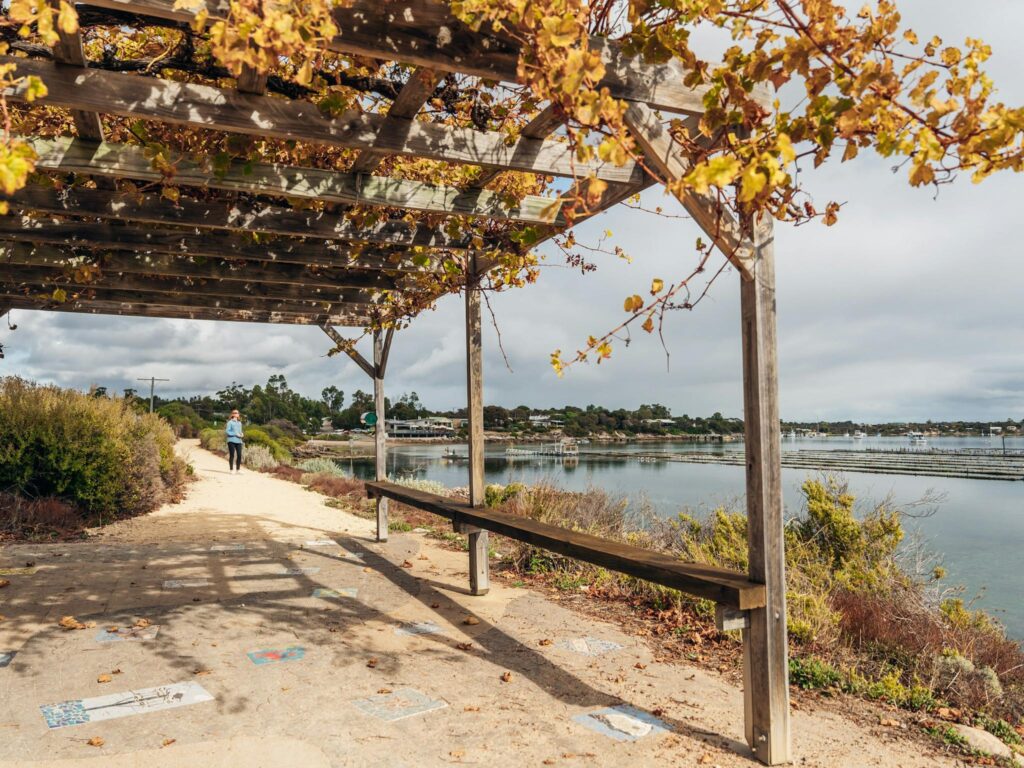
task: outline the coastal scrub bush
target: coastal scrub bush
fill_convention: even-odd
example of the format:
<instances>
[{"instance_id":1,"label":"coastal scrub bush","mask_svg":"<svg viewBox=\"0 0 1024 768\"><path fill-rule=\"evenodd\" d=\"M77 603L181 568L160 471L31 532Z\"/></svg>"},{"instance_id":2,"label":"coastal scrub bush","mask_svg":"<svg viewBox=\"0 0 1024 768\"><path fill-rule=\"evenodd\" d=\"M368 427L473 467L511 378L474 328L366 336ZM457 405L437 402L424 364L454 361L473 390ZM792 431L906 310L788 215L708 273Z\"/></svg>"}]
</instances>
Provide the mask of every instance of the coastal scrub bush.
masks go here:
<instances>
[{"instance_id":1,"label":"coastal scrub bush","mask_svg":"<svg viewBox=\"0 0 1024 768\"><path fill-rule=\"evenodd\" d=\"M343 499L355 496L361 497L365 495L365 484L356 478L335 473L314 472L301 475L301 483L313 490L335 498Z\"/></svg>"},{"instance_id":2,"label":"coastal scrub bush","mask_svg":"<svg viewBox=\"0 0 1024 768\"><path fill-rule=\"evenodd\" d=\"M982 612L971 610L937 583L942 575L905 540L902 512L888 501L860 510L844 484L832 476L807 480L803 485L804 509L787 521L785 529L789 637L799 651L790 665L794 684L810 687L831 687L911 709L929 709L939 700L1017 721L1024 712L1024 650L994 619ZM701 519L687 513L670 520L661 519L642 501L636 505L598 489L575 493L541 485L526 488L499 505L502 511L668 553L687 561L746 571L748 563L746 514L721 508ZM549 579L552 585L584 582L607 593L617 592L658 611L684 607L703 620L708 606L683 594L547 552L520 542L507 542L506 562L511 571Z\"/></svg>"},{"instance_id":3,"label":"coastal scrub bush","mask_svg":"<svg viewBox=\"0 0 1024 768\"><path fill-rule=\"evenodd\" d=\"M226 436L223 429L211 428L205 428L200 431L199 436L200 444L204 449L215 452L224 453L227 451Z\"/></svg>"},{"instance_id":4,"label":"coastal scrub bush","mask_svg":"<svg viewBox=\"0 0 1024 768\"><path fill-rule=\"evenodd\" d=\"M169 423L177 436L181 438L193 438L199 435L200 431L207 425L191 406L180 402L171 402L163 405L155 412Z\"/></svg>"},{"instance_id":5,"label":"coastal scrub bush","mask_svg":"<svg viewBox=\"0 0 1024 768\"><path fill-rule=\"evenodd\" d=\"M163 503L179 499L185 483L186 464L174 454L175 435L166 422L154 414L138 414L122 399L91 397L78 392L33 384L14 377L0 379L0 489L26 499L57 498L76 508L84 524L97 524L150 511ZM16 524L9 518L3 522L9 529Z\"/></svg>"},{"instance_id":6,"label":"coastal scrub bush","mask_svg":"<svg viewBox=\"0 0 1024 768\"><path fill-rule=\"evenodd\" d=\"M264 446L278 462L287 462L291 460L291 454L289 450L277 440L272 437L266 430L260 427L243 425L244 441L247 447L256 446Z\"/></svg>"},{"instance_id":7,"label":"coastal scrub bush","mask_svg":"<svg viewBox=\"0 0 1024 768\"><path fill-rule=\"evenodd\" d=\"M253 445L247 447L243 453L243 462L245 466L255 470L267 470L276 468L279 464L270 451L265 447L261 445Z\"/></svg>"},{"instance_id":8,"label":"coastal scrub bush","mask_svg":"<svg viewBox=\"0 0 1024 768\"><path fill-rule=\"evenodd\" d=\"M296 466L305 473L324 474L331 474L343 477L351 476L344 471L342 467L334 461L325 457L315 457L300 461Z\"/></svg>"}]
</instances>

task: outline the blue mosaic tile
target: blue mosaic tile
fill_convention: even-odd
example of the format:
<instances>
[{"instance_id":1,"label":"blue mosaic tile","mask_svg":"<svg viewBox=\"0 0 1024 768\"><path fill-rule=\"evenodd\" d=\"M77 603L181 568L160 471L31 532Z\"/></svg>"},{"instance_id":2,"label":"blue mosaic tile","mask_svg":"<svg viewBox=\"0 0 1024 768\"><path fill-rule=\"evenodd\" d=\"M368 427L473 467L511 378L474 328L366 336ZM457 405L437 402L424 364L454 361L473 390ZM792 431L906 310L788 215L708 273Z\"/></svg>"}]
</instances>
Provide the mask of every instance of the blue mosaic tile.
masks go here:
<instances>
[{"instance_id":1,"label":"blue mosaic tile","mask_svg":"<svg viewBox=\"0 0 1024 768\"><path fill-rule=\"evenodd\" d=\"M41 705L40 709L47 724L50 729L87 723L91 720L82 700L72 700L50 705Z\"/></svg>"},{"instance_id":2,"label":"blue mosaic tile","mask_svg":"<svg viewBox=\"0 0 1024 768\"><path fill-rule=\"evenodd\" d=\"M574 716L573 720L589 729L618 741L629 742L636 741L647 736L669 732L670 728L662 721L650 714L627 705L620 705Z\"/></svg>"},{"instance_id":3,"label":"blue mosaic tile","mask_svg":"<svg viewBox=\"0 0 1024 768\"><path fill-rule=\"evenodd\" d=\"M16 654L15 650L10 652L0 652L0 668L7 667L12 661Z\"/></svg>"},{"instance_id":4,"label":"blue mosaic tile","mask_svg":"<svg viewBox=\"0 0 1024 768\"><path fill-rule=\"evenodd\" d=\"M621 649L622 645L614 642L595 638L589 637L563 639L556 642L556 647L584 655L593 657Z\"/></svg>"},{"instance_id":5,"label":"blue mosaic tile","mask_svg":"<svg viewBox=\"0 0 1024 768\"><path fill-rule=\"evenodd\" d=\"M312 575L316 574L320 571L320 567L286 567L284 571L285 575Z\"/></svg>"},{"instance_id":6,"label":"blue mosaic tile","mask_svg":"<svg viewBox=\"0 0 1024 768\"><path fill-rule=\"evenodd\" d=\"M443 708L449 706L446 702L432 699L420 692L410 688L402 688L386 694L377 694L353 702L355 706L364 713L386 721L391 722L426 713L430 711Z\"/></svg>"},{"instance_id":7,"label":"blue mosaic tile","mask_svg":"<svg viewBox=\"0 0 1024 768\"><path fill-rule=\"evenodd\" d=\"M394 631L396 635L412 636L416 635L437 634L442 632L441 628L432 621L419 622L404 624L400 627L396 627Z\"/></svg>"},{"instance_id":8,"label":"blue mosaic tile","mask_svg":"<svg viewBox=\"0 0 1024 768\"><path fill-rule=\"evenodd\" d=\"M281 650L268 649L255 651L246 654L254 664L259 665L303 659L305 653L305 649L301 647L291 647Z\"/></svg>"}]
</instances>

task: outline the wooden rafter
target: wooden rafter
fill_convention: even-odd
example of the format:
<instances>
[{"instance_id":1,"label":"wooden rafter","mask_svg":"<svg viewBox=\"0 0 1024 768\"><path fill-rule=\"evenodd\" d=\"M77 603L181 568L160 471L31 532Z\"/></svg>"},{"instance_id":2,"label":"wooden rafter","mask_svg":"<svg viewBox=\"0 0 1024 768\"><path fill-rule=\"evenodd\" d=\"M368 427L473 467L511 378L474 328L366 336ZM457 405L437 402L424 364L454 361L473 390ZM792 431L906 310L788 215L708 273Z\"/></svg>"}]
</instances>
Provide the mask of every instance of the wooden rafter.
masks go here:
<instances>
[{"instance_id":1,"label":"wooden rafter","mask_svg":"<svg viewBox=\"0 0 1024 768\"><path fill-rule=\"evenodd\" d=\"M537 196L526 196L518 204L510 206L501 196L486 190L464 190L403 180L341 173L317 169L259 164L218 174L181 157L176 163L173 183L177 184L338 203L398 208L450 215L458 215L531 224L551 224L564 226L559 201ZM151 161L141 148L123 144L97 143L64 137L56 139L27 139L37 155L36 166L38 170L80 173L155 182L167 181L163 174L153 168Z\"/></svg>"},{"instance_id":2,"label":"wooden rafter","mask_svg":"<svg viewBox=\"0 0 1024 768\"><path fill-rule=\"evenodd\" d=\"M400 135L413 129L410 123L433 93L443 78L443 74L420 66L412 72L407 82L391 105L381 132ZM387 154L374 150L363 150L350 167L351 172L372 174Z\"/></svg>"},{"instance_id":3,"label":"wooden rafter","mask_svg":"<svg viewBox=\"0 0 1024 768\"><path fill-rule=\"evenodd\" d=\"M530 122L524 127L520 134L523 139L536 140L542 140L546 138L563 124L560 114L555 106L550 104L532 118ZM479 177L475 180L473 186L477 188L482 188L501 173L501 169L492 168L483 170Z\"/></svg>"},{"instance_id":4,"label":"wooden rafter","mask_svg":"<svg viewBox=\"0 0 1024 768\"><path fill-rule=\"evenodd\" d=\"M467 238L453 238L446 234L444 227L430 226L395 218L362 227L343 215L313 210L303 210L262 203L227 199L198 199L183 195L173 204L158 194L121 193L82 187L60 190L52 186L31 184L6 198L14 209L63 215L85 216L108 220L219 230L241 230L246 232L400 246L465 250L472 245ZM500 246L499 242L483 240L481 247Z\"/></svg>"},{"instance_id":5,"label":"wooden rafter","mask_svg":"<svg viewBox=\"0 0 1024 768\"><path fill-rule=\"evenodd\" d=\"M521 82L518 70L519 47L509 38L491 33L473 31L455 18L445 3L428 0L357 0L334 11L335 21L340 33L328 46L335 51L386 60L396 60L445 72L458 72L498 81ZM589 42L591 49L600 52L606 73L600 85L608 88L612 96L629 101L642 102L664 111L694 114L703 113L706 86L689 87L684 84L685 72L678 63L649 64L641 58L625 56L615 42L594 36ZM196 15L194 8L176 7L175 0L89 0L89 6L190 24ZM211 21L226 18L228 4L223 0L207 0L204 7Z\"/></svg>"},{"instance_id":6,"label":"wooden rafter","mask_svg":"<svg viewBox=\"0 0 1024 768\"><path fill-rule=\"evenodd\" d=\"M593 175L610 182L635 182L641 172L632 162L620 167L598 161L581 163L567 143L526 138L510 144L502 134L354 111L330 118L312 103L244 93L234 90L144 76L62 66L47 61L0 56L0 63L17 63L19 76L38 75L46 84L48 93L42 104L92 111L262 137L305 141L310 143L457 163L569 177ZM2 92L12 100L25 100L29 81L23 80Z\"/></svg>"},{"instance_id":7,"label":"wooden rafter","mask_svg":"<svg viewBox=\"0 0 1024 768\"><path fill-rule=\"evenodd\" d=\"M405 251L384 249L374 246L350 249L318 241L279 240L255 241L246 235L221 232L198 234L177 230L118 227L105 222L53 222L23 218L0 218L0 241L46 244L73 247L124 249L153 253L200 257L315 266L371 269L397 273L425 271L426 267L414 264Z\"/></svg>"},{"instance_id":8,"label":"wooden rafter","mask_svg":"<svg viewBox=\"0 0 1024 768\"><path fill-rule=\"evenodd\" d=\"M68 270L86 265L96 266L105 274L128 274L239 282L249 284L283 285L298 286L325 291L346 288L377 290L394 290L399 285L393 278L374 270L331 269L327 270L313 269L304 266L279 264L271 266L246 262L218 261L203 259L195 261L187 257L164 254L144 254L128 251L108 251L86 258L63 249L49 246L15 243L0 246L0 265L8 265Z\"/></svg>"},{"instance_id":9,"label":"wooden rafter","mask_svg":"<svg viewBox=\"0 0 1024 768\"><path fill-rule=\"evenodd\" d=\"M130 273L101 273L86 280L74 271L50 267L5 265L0 285L6 285L9 293L21 286L33 289L40 286L58 287L79 292L129 291L147 295L182 297L202 299L207 297L212 304L239 309L260 308L267 303L280 304L274 308L285 312L290 307L296 311L320 310L325 313L340 304L362 312L373 305L373 293L358 289L329 289L287 284L214 280L201 281L184 278L160 277ZM232 304L217 304L222 300L232 300Z\"/></svg>"},{"instance_id":10,"label":"wooden rafter","mask_svg":"<svg viewBox=\"0 0 1024 768\"><path fill-rule=\"evenodd\" d=\"M364 326L371 321L367 316L349 313L332 315L303 313L288 313L259 310L232 310L213 307L186 307L84 299L79 299L58 303L48 297L0 296L0 305L14 309L140 317L283 324L318 325L325 322L340 326Z\"/></svg>"},{"instance_id":11,"label":"wooden rafter","mask_svg":"<svg viewBox=\"0 0 1024 768\"><path fill-rule=\"evenodd\" d=\"M632 104L626 109L625 120L632 134L642 149L646 158L665 179L670 189L687 211L736 268L749 280L753 276L752 263L754 252L751 241L744 233L740 225L719 203L712 195L682 188L678 183L687 175L692 165L676 144L656 114L648 106Z\"/></svg>"},{"instance_id":12,"label":"wooden rafter","mask_svg":"<svg viewBox=\"0 0 1024 768\"><path fill-rule=\"evenodd\" d=\"M221 291L218 286L204 286L202 291L191 285L185 290L162 286L137 278L127 278L111 285L103 284L96 285L55 282L52 278L41 276L28 280L20 280L8 267L5 271L4 280L7 284L0 283L0 298L35 298L40 301L53 300L54 289L62 289L72 298L137 304L151 306L164 306L194 309L209 307L231 310L252 310L307 315L353 314L367 317L372 305L302 299L265 298L257 295L218 295ZM145 289L127 287L144 285ZM222 293L230 293L229 288Z\"/></svg>"}]
</instances>

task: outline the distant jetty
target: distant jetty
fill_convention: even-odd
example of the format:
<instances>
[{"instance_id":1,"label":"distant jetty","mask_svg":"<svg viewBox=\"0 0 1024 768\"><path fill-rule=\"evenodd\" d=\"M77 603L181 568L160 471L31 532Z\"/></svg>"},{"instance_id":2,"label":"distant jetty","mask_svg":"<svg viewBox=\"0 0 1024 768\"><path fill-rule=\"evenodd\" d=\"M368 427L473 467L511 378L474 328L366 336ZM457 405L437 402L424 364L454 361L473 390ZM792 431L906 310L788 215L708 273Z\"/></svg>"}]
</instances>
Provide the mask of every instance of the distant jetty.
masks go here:
<instances>
[{"instance_id":1,"label":"distant jetty","mask_svg":"<svg viewBox=\"0 0 1024 768\"><path fill-rule=\"evenodd\" d=\"M1018 451L1007 453L971 451L915 450L783 450L781 462L783 467L831 471L885 474L918 475L971 479L1017 481L1024 480L1024 452ZM710 464L743 465L746 457L742 451L662 453L635 453L588 451L581 454L581 458L604 460L616 459L638 461L642 463L671 462Z\"/></svg>"}]
</instances>

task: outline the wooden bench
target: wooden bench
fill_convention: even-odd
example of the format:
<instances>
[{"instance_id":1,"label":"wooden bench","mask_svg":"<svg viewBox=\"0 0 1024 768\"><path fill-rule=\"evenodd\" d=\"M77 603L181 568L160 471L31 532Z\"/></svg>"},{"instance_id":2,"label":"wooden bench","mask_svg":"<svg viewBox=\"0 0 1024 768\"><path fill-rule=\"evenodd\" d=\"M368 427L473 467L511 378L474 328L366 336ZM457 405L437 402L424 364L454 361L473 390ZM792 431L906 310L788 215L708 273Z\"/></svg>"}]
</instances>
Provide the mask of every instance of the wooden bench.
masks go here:
<instances>
[{"instance_id":1,"label":"wooden bench","mask_svg":"<svg viewBox=\"0 0 1024 768\"><path fill-rule=\"evenodd\" d=\"M563 555L712 601L722 606L741 611L764 607L766 598L764 585L749 581L744 574L712 566L683 562L665 554L628 545L526 518L485 508L473 507L468 503L390 483L391 482L366 482L367 495L372 498L387 498L449 519L457 530L476 528L489 531Z\"/></svg>"}]
</instances>

